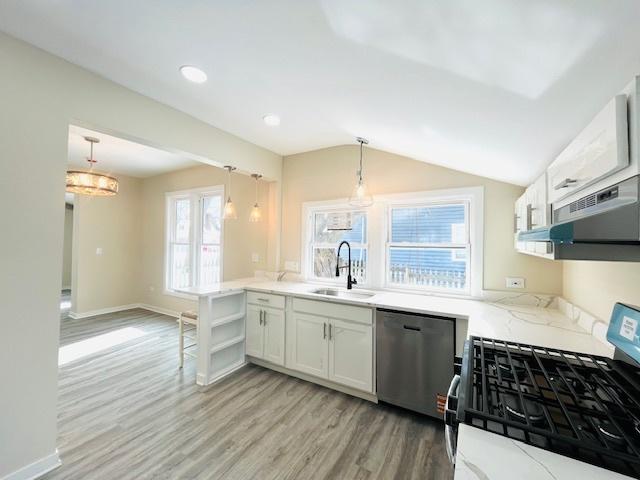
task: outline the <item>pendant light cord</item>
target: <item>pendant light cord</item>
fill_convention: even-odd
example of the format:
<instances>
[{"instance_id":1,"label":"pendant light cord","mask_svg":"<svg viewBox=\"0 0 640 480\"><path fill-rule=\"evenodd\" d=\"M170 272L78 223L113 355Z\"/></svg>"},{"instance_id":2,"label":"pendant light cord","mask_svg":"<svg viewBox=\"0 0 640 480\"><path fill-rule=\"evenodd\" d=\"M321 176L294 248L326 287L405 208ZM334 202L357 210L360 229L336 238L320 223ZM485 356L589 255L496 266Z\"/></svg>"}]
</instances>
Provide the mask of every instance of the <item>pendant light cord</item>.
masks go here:
<instances>
[{"instance_id":1,"label":"pendant light cord","mask_svg":"<svg viewBox=\"0 0 640 480\"><path fill-rule=\"evenodd\" d=\"M359 183L362 183L363 175L363 142L364 141L360 140L360 159L359 178Z\"/></svg>"}]
</instances>

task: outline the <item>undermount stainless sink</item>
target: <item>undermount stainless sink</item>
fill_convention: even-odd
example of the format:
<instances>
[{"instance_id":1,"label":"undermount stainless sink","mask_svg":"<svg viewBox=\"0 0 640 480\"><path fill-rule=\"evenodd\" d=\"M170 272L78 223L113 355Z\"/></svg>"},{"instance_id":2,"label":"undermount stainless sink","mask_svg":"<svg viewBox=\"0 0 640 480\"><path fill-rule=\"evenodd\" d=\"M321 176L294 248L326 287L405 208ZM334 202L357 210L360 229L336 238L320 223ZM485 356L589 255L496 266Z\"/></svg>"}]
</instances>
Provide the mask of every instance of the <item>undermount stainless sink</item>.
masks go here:
<instances>
[{"instance_id":1,"label":"undermount stainless sink","mask_svg":"<svg viewBox=\"0 0 640 480\"><path fill-rule=\"evenodd\" d=\"M365 292L356 292L330 288L323 288L319 289L313 290L310 293L328 296L344 298L363 299L369 298L375 295L375 293Z\"/></svg>"}]
</instances>

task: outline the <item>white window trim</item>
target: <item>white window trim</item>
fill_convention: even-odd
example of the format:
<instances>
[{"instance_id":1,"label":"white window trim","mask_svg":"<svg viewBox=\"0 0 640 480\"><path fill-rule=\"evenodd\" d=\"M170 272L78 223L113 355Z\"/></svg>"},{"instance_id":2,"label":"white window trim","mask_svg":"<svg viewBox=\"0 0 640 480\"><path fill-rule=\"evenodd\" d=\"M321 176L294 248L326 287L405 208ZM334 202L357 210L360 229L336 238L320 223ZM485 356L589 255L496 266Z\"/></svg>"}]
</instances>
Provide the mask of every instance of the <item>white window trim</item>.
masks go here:
<instances>
[{"instance_id":1,"label":"white window trim","mask_svg":"<svg viewBox=\"0 0 640 480\"><path fill-rule=\"evenodd\" d=\"M367 209L367 237L368 245L367 284L355 286L391 291L417 293L437 293L449 296L466 297L481 297L483 289L484 225L484 186L458 188L374 196L374 205ZM419 288L389 286L386 280L387 270L387 241L389 214L390 207L430 203L451 203L454 202L467 202L469 226L469 256L467 260L469 269L468 289L463 292L457 292L449 289ZM311 253L309 248L312 232L312 224L309 220L314 211L350 208L358 210L358 208L349 206L347 198L334 200L310 202L306 202L302 204L301 253L301 275L307 282L344 285L347 281L342 277L333 281L320 281L309 274Z\"/></svg>"},{"instance_id":2,"label":"white window trim","mask_svg":"<svg viewBox=\"0 0 640 480\"><path fill-rule=\"evenodd\" d=\"M172 200L178 198L190 198L195 201L198 206L198 209L190 208L190 239L195 238L195 251L191 258L192 270L197 277L200 275L198 265L200 253L201 241L193 235L199 231L201 225L202 207L202 197L208 195L220 195L223 203L225 198L225 189L224 185L217 185L215 186L205 187L168 192L165 192L165 233L163 285L163 294L191 300L197 299L197 296L168 288L170 277L169 269L171 229L172 221L168 221L169 217L174 215L171 205ZM220 282L224 274L223 270L224 266L224 222L222 220L220 234ZM199 278L197 278L195 284L199 283Z\"/></svg>"}]
</instances>

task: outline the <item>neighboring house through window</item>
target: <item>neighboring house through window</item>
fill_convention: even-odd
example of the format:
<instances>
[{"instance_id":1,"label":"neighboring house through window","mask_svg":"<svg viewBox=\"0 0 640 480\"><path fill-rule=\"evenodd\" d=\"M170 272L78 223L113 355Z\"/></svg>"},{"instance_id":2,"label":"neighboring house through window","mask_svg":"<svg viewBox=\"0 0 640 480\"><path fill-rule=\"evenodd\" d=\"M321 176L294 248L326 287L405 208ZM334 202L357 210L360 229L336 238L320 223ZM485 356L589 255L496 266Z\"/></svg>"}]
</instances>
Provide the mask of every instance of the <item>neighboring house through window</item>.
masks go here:
<instances>
[{"instance_id":1,"label":"neighboring house through window","mask_svg":"<svg viewBox=\"0 0 640 480\"><path fill-rule=\"evenodd\" d=\"M210 187L201 189L166 193L166 240L165 263L165 292L174 293L179 289L192 286L209 285L221 281L223 224L222 215L223 187Z\"/></svg>"}]
</instances>

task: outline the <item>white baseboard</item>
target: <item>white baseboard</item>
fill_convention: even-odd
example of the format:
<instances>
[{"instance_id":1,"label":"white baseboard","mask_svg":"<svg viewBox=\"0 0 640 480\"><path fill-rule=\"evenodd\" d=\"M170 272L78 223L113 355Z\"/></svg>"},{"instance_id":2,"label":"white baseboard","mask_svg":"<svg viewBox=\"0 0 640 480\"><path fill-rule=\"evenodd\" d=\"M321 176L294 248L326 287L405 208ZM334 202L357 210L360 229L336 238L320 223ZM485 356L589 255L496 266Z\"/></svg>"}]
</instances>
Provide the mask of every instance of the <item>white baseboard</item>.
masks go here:
<instances>
[{"instance_id":1,"label":"white baseboard","mask_svg":"<svg viewBox=\"0 0 640 480\"><path fill-rule=\"evenodd\" d=\"M74 319L80 319L100 315L118 312L137 308L141 308L139 303L134 304L124 305L119 306L111 307L100 309L84 312L79 313L70 311L68 315Z\"/></svg>"},{"instance_id":2,"label":"white baseboard","mask_svg":"<svg viewBox=\"0 0 640 480\"><path fill-rule=\"evenodd\" d=\"M169 309L148 304L140 303L142 304L138 304L138 307L144 309L157 313L166 315L177 318L179 317L180 313Z\"/></svg>"},{"instance_id":3,"label":"white baseboard","mask_svg":"<svg viewBox=\"0 0 640 480\"><path fill-rule=\"evenodd\" d=\"M69 312L68 316L73 319L81 319L95 316L139 308L151 311L157 313L173 317L178 318L179 312L148 304L137 303L118 306L78 313L76 312Z\"/></svg>"},{"instance_id":4,"label":"white baseboard","mask_svg":"<svg viewBox=\"0 0 640 480\"><path fill-rule=\"evenodd\" d=\"M1 480L30 480L35 479L47 473L60 466L62 462L61 463L57 449L55 452L21 468L3 477Z\"/></svg>"}]
</instances>

